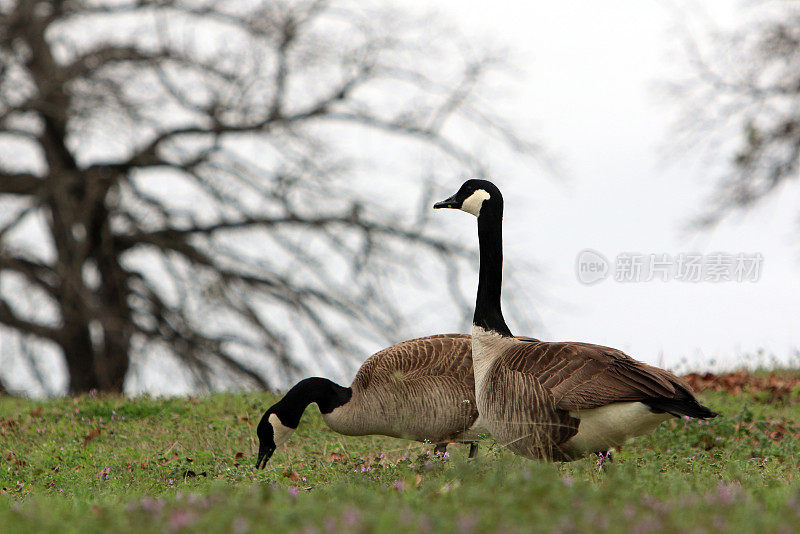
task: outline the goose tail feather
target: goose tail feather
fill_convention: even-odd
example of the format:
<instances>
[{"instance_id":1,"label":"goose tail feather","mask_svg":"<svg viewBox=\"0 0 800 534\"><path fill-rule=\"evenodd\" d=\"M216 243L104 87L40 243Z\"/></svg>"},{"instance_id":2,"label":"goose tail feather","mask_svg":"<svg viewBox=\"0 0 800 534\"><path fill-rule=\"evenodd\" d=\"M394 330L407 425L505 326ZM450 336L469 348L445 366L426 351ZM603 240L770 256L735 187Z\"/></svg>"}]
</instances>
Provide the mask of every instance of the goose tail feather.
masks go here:
<instances>
[{"instance_id":1,"label":"goose tail feather","mask_svg":"<svg viewBox=\"0 0 800 534\"><path fill-rule=\"evenodd\" d=\"M718 414L707 407L702 405L694 397L682 398L672 398L662 397L648 399L643 401L653 411L659 413L669 413L676 416L686 416L703 419L716 417Z\"/></svg>"}]
</instances>

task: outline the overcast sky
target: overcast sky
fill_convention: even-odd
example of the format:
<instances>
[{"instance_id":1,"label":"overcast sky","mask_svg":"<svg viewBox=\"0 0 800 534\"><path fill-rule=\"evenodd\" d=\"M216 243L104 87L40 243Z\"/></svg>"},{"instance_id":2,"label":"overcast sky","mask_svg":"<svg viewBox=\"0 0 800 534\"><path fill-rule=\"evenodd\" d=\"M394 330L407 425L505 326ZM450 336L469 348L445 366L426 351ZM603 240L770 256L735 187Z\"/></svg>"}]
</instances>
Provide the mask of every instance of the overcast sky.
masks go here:
<instances>
[{"instance_id":1,"label":"overcast sky","mask_svg":"<svg viewBox=\"0 0 800 534\"><path fill-rule=\"evenodd\" d=\"M783 360L796 357L800 342L800 284L795 273L800 266L799 188L788 188L747 215L730 218L709 232L685 232L687 222L701 208L714 177L712 168L693 159L667 165L666 148L675 108L655 87L681 69L676 47L676 6L698 7L696 3L674 4L639 0L601 2L577 1L539 3L493 2L438 0L430 4L470 33L508 44L524 71L507 104L525 128L535 132L559 159L564 169L563 177L549 177L531 162L510 162L495 179L505 194L506 265L531 261L542 267L535 293L542 296L535 305L545 329L540 332L514 332L548 339L590 341L620 348L643 360L673 367L686 358L689 367L707 367L711 360L728 366L737 364L760 349ZM589 247L613 260L619 253L760 253L764 257L759 282L693 283L673 281L623 284L609 279L588 287L578 281L575 272L576 254ZM703 2L708 19L724 26L742 15L734 2ZM476 239L473 220L452 227L464 241ZM515 318L506 313L513 330ZM453 178L454 191L461 180Z\"/></svg>"}]
</instances>

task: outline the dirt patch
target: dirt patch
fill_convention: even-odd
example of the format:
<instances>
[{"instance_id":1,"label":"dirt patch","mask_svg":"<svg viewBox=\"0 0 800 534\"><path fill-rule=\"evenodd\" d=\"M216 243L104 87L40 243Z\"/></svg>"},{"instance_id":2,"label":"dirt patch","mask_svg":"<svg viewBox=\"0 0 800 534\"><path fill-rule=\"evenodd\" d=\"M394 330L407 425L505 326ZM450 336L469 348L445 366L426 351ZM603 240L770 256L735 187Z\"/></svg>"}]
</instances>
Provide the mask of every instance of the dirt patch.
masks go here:
<instances>
[{"instance_id":1,"label":"dirt patch","mask_svg":"<svg viewBox=\"0 0 800 534\"><path fill-rule=\"evenodd\" d=\"M749 393L765 397L765 400L774 401L785 401L800 402L800 376L782 376L775 374L753 374L746 371L736 371L729 373L719 374L707 373L703 374L693 373L684 376L683 379L687 381L696 392L709 391L723 391L734 394Z\"/></svg>"}]
</instances>

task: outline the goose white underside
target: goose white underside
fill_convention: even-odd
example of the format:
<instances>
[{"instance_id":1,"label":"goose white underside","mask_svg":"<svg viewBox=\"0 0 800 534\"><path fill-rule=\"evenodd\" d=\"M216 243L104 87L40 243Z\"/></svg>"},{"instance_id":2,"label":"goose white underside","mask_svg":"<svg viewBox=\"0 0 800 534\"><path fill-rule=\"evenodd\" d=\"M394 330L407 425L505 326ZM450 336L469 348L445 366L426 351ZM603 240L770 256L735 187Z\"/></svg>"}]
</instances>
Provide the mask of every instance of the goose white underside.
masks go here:
<instances>
[{"instance_id":1,"label":"goose white underside","mask_svg":"<svg viewBox=\"0 0 800 534\"><path fill-rule=\"evenodd\" d=\"M570 411L571 416L580 419L578 433L569 440L562 446L567 453L574 456L583 455L606 450L620 445L630 438L650 432L662 422L672 417L669 413L653 413L648 406L640 402L622 402L587 410Z\"/></svg>"}]
</instances>

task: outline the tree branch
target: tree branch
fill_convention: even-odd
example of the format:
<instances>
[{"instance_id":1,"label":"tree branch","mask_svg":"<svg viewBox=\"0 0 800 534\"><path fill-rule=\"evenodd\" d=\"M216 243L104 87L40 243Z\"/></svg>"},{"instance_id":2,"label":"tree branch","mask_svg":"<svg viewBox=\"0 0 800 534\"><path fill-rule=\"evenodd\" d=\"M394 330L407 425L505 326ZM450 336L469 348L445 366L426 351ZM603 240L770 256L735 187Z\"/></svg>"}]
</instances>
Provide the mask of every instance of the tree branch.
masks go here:
<instances>
[{"instance_id":1,"label":"tree branch","mask_svg":"<svg viewBox=\"0 0 800 534\"><path fill-rule=\"evenodd\" d=\"M24 334L30 334L57 342L61 341L61 331L58 329L35 323L25 320L17 316L6 301L0 296L0 323L1 323Z\"/></svg>"},{"instance_id":2,"label":"tree branch","mask_svg":"<svg viewBox=\"0 0 800 534\"><path fill-rule=\"evenodd\" d=\"M30 173L24 173L12 174L0 172L0 194L23 195L33 195L37 193L45 182L42 179Z\"/></svg>"},{"instance_id":3,"label":"tree branch","mask_svg":"<svg viewBox=\"0 0 800 534\"><path fill-rule=\"evenodd\" d=\"M76 58L68 65L63 68L60 82L64 83L113 63L126 62L140 62L149 63L170 57L167 52L146 52L132 46L118 46L108 45L86 53Z\"/></svg>"},{"instance_id":4,"label":"tree branch","mask_svg":"<svg viewBox=\"0 0 800 534\"><path fill-rule=\"evenodd\" d=\"M44 290L52 296L56 297L56 289L57 277L54 271L50 268L33 260L17 256L13 257L0 251L0 271L4 270L8 270L16 272L24 276L28 281Z\"/></svg>"},{"instance_id":5,"label":"tree branch","mask_svg":"<svg viewBox=\"0 0 800 534\"><path fill-rule=\"evenodd\" d=\"M119 236L118 240L123 247L131 248L139 244L147 244L164 245L194 256L195 253L186 249L189 245L181 240L187 236L212 234L219 231L240 229L254 226L266 228L282 226L293 226L315 228L338 225L366 232L373 232L416 241L435 250L466 256L472 253L472 249L424 235L419 230L407 230L401 227L391 226L367 219L356 213L340 216L303 217L295 215L280 217L257 217L244 219L237 221L229 221L200 226L200 225L180 229L174 228Z\"/></svg>"}]
</instances>

